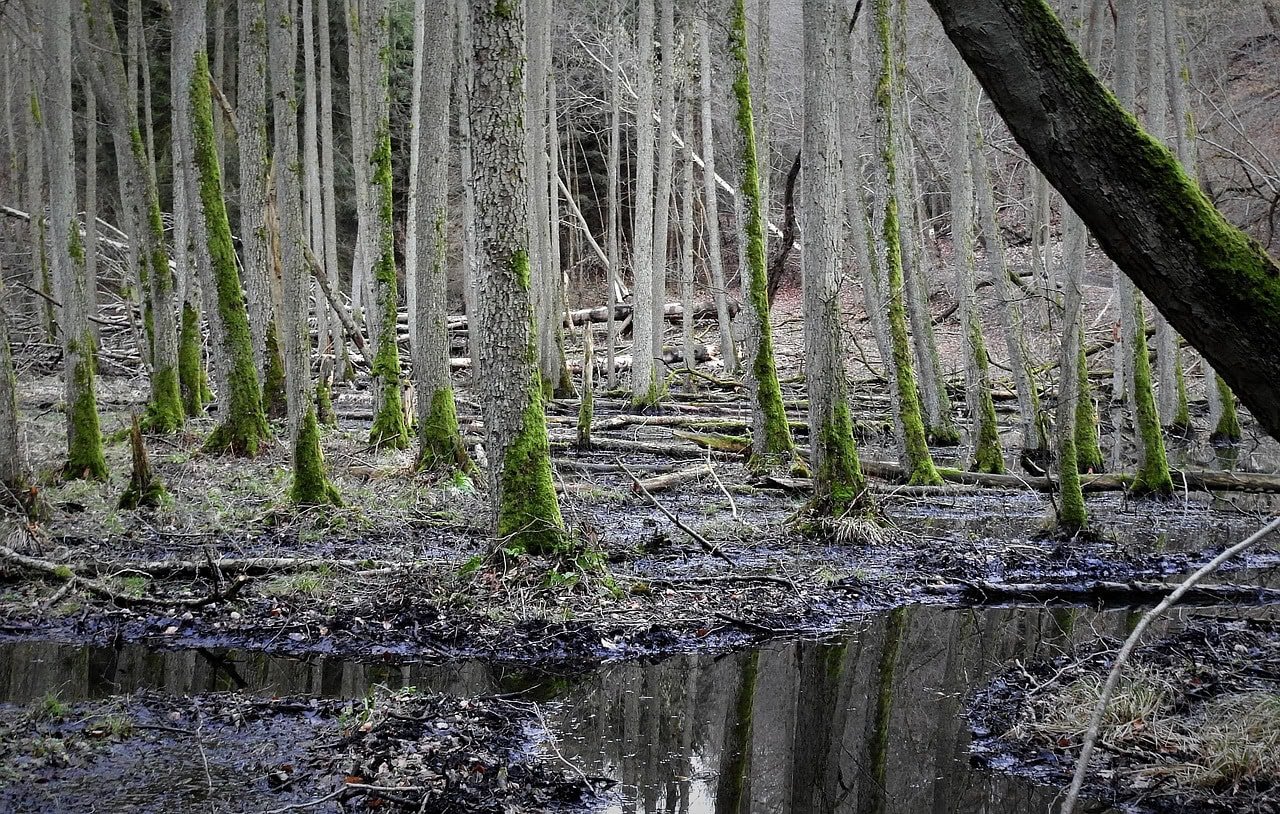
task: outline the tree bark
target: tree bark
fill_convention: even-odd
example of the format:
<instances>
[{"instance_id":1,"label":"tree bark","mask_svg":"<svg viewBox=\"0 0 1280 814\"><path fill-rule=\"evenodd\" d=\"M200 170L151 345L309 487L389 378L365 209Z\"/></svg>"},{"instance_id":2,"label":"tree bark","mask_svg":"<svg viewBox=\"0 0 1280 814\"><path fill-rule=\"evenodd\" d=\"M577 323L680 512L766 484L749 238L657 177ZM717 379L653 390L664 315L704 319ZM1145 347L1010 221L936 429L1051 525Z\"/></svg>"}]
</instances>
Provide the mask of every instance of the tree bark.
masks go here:
<instances>
[{"instance_id":1,"label":"tree bark","mask_svg":"<svg viewBox=\"0 0 1280 814\"><path fill-rule=\"evenodd\" d=\"M477 225L477 313L480 341L477 355L481 372L477 387L483 410L495 533L500 547L547 553L563 551L567 543L552 476L530 296L529 242L526 153L524 134L525 99L522 67L525 57L525 20L523 3L495 7L485 0L471 0L470 13L473 73L469 101Z\"/></svg>"},{"instance_id":2,"label":"tree bark","mask_svg":"<svg viewBox=\"0 0 1280 814\"><path fill-rule=\"evenodd\" d=\"M636 115L636 155L632 241L633 305L633 363L631 375L633 405L640 408L657 401L658 385L651 349L654 341L653 299L656 252L654 241L655 134L652 113L654 107L653 62L654 0L638 0L637 46L638 52Z\"/></svg>"},{"instance_id":3,"label":"tree bark","mask_svg":"<svg viewBox=\"0 0 1280 814\"><path fill-rule=\"evenodd\" d=\"M1273 338L1280 334L1280 268L1258 243L1228 223L1167 150L1145 133L1094 76L1046 5L1038 0L929 0L950 37L990 95L1018 142L1090 227L1104 249L1180 331L1209 360L1269 433L1280 437L1280 357Z\"/></svg>"},{"instance_id":4,"label":"tree bark","mask_svg":"<svg viewBox=\"0 0 1280 814\"><path fill-rule=\"evenodd\" d=\"M734 377L738 374L740 365L729 307L729 299L723 263L719 207L716 179L714 142L713 85L714 66L710 43L710 22L705 16L698 23L701 112L700 131L701 135L703 171L703 201L708 263L710 267L713 293L716 304L720 346L727 374ZM705 15L711 14L709 3Z\"/></svg>"},{"instance_id":5,"label":"tree bark","mask_svg":"<svg viewBox=\"0 0 1280 814\"><path fill-rule=\"evenodd\" d=\"M17 382L9 339L9 317L11 302L8 298L2 280L0 280L0 487L8 491L11 495L0 495L0 501L7 503L11 496L16 496L28 486L28 476L18 421Z\"/></svg>"}]
</instances>

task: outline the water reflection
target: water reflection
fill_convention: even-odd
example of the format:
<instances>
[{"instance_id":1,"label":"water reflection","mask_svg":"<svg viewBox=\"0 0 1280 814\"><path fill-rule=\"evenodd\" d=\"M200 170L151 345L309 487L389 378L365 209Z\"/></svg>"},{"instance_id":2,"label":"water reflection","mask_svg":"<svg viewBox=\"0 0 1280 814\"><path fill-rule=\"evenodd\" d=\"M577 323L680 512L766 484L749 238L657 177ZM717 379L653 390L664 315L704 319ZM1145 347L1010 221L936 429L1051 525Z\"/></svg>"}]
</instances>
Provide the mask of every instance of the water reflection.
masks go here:
<instances>
[{"instance_id":1,"label":"water reflection","mask_svg":"<svg viewBox=\"0 0 1280 814\"><path fill-rule=\"evenodd\" d=\"M1123 636L1134 620L1133 613L1031 608L977 610L911 607L877 617L835 642L778 642L755 650L719 655L680 655L655 664L621 663L569 680L471 664L398 666L355 664L326 658L298 661L253 654L206 651L157 652L138 647L86 649L52 644L14 644L0 648L0 698L21 705L55 691L64 701L103 697L145 688L183 694L236 689L263 695L307 694L358 698L378 683L466 695L516 691L551 700L545 711L563 757L585 770L617 778L621 794L607 809L612 812L683 812L705 814L791 812L1020 814L1051 809L1057 790L970 769L966 751L968 734L961 716L966 695L1010 661L1044 658L1098 632ZM1202 608L1179 618L1214 614Z\"/></svg>"}]
</instances>

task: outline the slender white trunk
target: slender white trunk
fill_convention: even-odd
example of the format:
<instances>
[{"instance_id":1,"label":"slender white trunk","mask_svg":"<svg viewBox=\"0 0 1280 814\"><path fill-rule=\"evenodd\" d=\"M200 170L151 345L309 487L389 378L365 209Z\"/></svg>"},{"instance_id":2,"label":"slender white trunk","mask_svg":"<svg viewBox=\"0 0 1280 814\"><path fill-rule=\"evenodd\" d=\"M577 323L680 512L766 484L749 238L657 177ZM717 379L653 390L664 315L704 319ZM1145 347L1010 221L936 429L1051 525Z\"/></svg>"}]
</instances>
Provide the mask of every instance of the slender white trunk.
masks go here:
<instances>
[{"instance_id":1,"label":"slender white trunk","mask_svg":"<svg viewBox=\"0 0 1280 814\"><path fill-rule=\"evenodd\" d=\"M619 182L621 103L620 53L622 45L623 31L619 0L609 0L609 18L612 35L610 86L610 125L607 162L607 224L608 262L607 297L608 303L606 360L607 386L611 390L616 387L615 357L617 340L615 314L620 276Z\"/></svg>"},{"instance_id":2,"label":"slender white trunk","mask_svg":"<svg viewBox=\"0 0 1280 814\"><path fill-rule=\"evenodd\" d=\"M654 366L652 375L655 395L659 394L665 374L662 361L662 339L665 326L664 307L667 295L666 272L670 257L669 243L674 164L674 147L673 140L675 112L675 63L677 58L674 34L674 0L659 0L658 35L660 52L658 149L654 205L654 254L651 316L653 323L650 348Z\"/></svg>"},{"instance_id":3,"label":"slender white trunk","mask_svg":"<svg viewBox=\"0 0 1280 814\"><path fill-rule=\"evenodd\" d=\"M634 216L632 235L633 308L632 317L633 343L633 360L631 373L633 405L648 404L656 393L656 374L651 350L654 342L654 269L656 254L654 243L654 160L655 156L653 64L654 0L638 0L636 103L635 111L637 152L635 169Z\"/></svg>"},{"instance_id":4,"label":"slender white trunk","mask_svg":"<svg viewBox=\"0 0 1280 814\"><path fill-rule=\"evenodd\" d=\"M721 354L727 375L737 376L740 365L729 306L729 295L723 261L714 141L713 88L714 65L710 43L710 20L705 17L698 22L701 113L701 142L703 169L703 196L707 255L716 310ZM705 14L711 15L709 6Z\"/></svg>"}]
</instances>

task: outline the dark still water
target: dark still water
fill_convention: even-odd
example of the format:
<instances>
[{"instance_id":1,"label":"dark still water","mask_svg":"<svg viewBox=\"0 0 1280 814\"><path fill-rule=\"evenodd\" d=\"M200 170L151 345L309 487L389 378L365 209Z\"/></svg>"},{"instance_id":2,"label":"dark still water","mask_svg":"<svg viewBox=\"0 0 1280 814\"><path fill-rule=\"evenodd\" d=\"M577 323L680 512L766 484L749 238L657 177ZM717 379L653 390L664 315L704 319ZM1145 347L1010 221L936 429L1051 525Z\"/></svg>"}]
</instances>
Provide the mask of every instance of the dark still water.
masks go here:
<instances>
[{"instance_id":1,"label":"dark still water","mask_svg":"<svg viewBox=\"0 0 1280 814\"><path fill-rule=\"evenodd\" d=\"M616 795L603 810L615 812L791 812L1025 814L1053 809L1058 790L971 768L963 709L967 695L1006 665L1050 656L1097 633L1121 636L1136 618L1132 612L1034 608L966 609L910 607L872 618L833 642L775 642L757 649L726 654L675 656L654 664L622 663L567 679L501 669L475 662L442 665L376 666L321 658L299 661L226 651L153 651L140 647L84 648L45 643L12 644L0 648L0 700L22 706L54 692L65 702L118 695L145 688L181 695L232 690L256 694L361 697L377 684L467 695L519 692L539 702L552 737L539 746L553 762L618 780ZM1216 612L1201 608L1172 618L1173 625ZM0 709L0 716L15 714L12 706Z\"/></svg>"}]
</instances>

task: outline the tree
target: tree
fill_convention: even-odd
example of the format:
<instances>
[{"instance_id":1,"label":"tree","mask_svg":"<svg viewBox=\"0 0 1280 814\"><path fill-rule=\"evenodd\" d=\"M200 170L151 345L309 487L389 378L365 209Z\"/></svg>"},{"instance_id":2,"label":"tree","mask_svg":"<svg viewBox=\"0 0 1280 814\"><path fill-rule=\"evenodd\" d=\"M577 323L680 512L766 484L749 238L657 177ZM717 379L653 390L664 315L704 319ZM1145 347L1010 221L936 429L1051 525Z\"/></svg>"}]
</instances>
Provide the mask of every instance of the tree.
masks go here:
<instances>
[{"instance_id":1,"label":"tree","mask_svg":"<svg viewBox=\"0 0 1280 814\"><path fill-rule=\"evenodd\" d=\"M1209 360L1269 433L1280 437L1280 355L1273 338L1280 333L1280 267L1257 242L1227 222L1167 149L1149 136L1102 85L1070 41L1057 18L1041 0L930 0L946 31L992 99L1017 141L1088 225L1105 251L1167 317L1172 325Z\"/></svg>"},{"instance_id":2,"label":"tree","mask_svg":"<svg viewBox=\"0 0 1280 814\"><path fill-rule=\"evenodd\" d=\"M868 26L869 57L872 61L872 110L874 122L874 146L878 160L874 168L876 197L873 219L881 244L874 263L885 270L884 279L888 304L894 395L900 435L905 451L908 482L914 485L939 485L942 481L930 456L921 415L919 397L912 365L910 341L906 323L898 198L896 192L896 164L892 126L894 101L892 57L893 51L890 21L890 0L874 0L872 17Z\"/></svg>"},{"instance_id":3,"label":"tree","mask_svg":"<svg viewBox=\"0 0 1280 814\"><path fill-rule=\"evenodd\" d=\"M301 199L302 171L299 154L295 68L297 53L297 3L293 0L270 0L267 18L270 22L268 36L274 136L273 161L278 222L278 244L283 293L279 317L284 348L284 361L293 468L290 496L294 503L304 506L341 503L337 492L326 476L319 440L319 432L310 363L310 335L307 318L309 307L309 276L306 269L302 203Z\"/></svg>"},{"instance_id":4,"label":"tree","mask_svg":"<svg viewBox=\"0 0 1280 814\"><path fill-rule=\"evenodd\" d=\"M448 133L455 24L448 6L433 24L427 24L425 3L418 3L415 37L420 43L415 49L415 82L418 113L412 125L409 241L413 247L413 257L406 252L406 277L414 280L410 308L417 324L411 333L414 371L418 396L419 469L445 473L470 471L471 465L458 423L450 373L447 316L447 226L449 145Z\"/></svg>"},{"instance_id":5,"label":"tree","mask_svg":"<svg viewBox=\"0 0 1280 814\"><path fill-rule=\"evenodd\" d=\"M0 488L8 494L0 494L0 502L7 504L17 499L28 488L28 480L21 436L18 422L17 383L9 340L9 321L10 305L2 280L0 280Z\"/></svg>"},{"instance_id":6,"label":"tree","mask_svg":"<svg viewBox=\"0 0 1280 814\"><path fill-rule=\"evenodd\" d=\"M653 56L654 0L638 0L637 29L638 64L636 86L636 143L634 209L632 237L633 308L632 321L633 336L631 378L633 407L642 408L656 403L660 394L652 352L655 321L653 313L655 248L654 243L654 178L655 138L653 118L654 96L652 68Z\"/></svg>"},{"instance_id":7,"label":"tree","mask_svg":"<svg viewBox=\"0 0 1280 814\"><path fill-rule=\"evenodd\" d=\"M761 186L761 167L757 152L757 140L752 100L745 0L735 0L730 31L730 49L734 65L733 89L742 154L741 179L745 226L743 238L746 257L743 282L747 305L749 367L747 373L747 381L752 407L752 466L766 469L795 454L777 375L769 313L765 248L765 206Z\"/></svg>"},{"instance_id":8,"label":"tree","mask_svg":"<svg viewBox=\"0 0 1280 814\"><path fill-rule=\"evenodd\" d=\"M478 355L478 390L483 412L495 532L501 546L539 553L560 552L568 544L553 483L530 295L529 243L526 162L523 125L525 102L522 68L525 58L525 21L523 4L472 0L470 7L472 54L472 85L466 95L471 129L476 216Z\"/></svg>"},{"instance_id":9,"label":"tree","mask_svg":"<svg viewBox=\"0 0 1280 814\"><path fill-rule=\"evenodd\" d=\"M837 10L834 0L804 0L805 99L802 156L802 272L805 324L805 365L814 488L812 510L816 515L839 519L868 506L865 480L860 467L847 398L841 335L842 312L841 301L843 203L837 61Z\"/></svg>"},{"instance_id":10,"label":"tree","mask_svg":"<svg viewBox=\"0 0 1280 814\"><path fill-rule=\"evenodd\" d=\"M358 9L351 17L349 36L358 41L357 54L361 62L358 72L353 69L353 96L363 100L353 107L352 128L359 131L358 144L366 148L355 155L355 162L363 162L363 171L357 174L357 183L364 187L363 195L356 198L366 252L357 251L356 263L370 262L373 305L369 315L370 333L374 349L372 364L374 415L369 444L376 448L404 449L410 443L404 414L400 360L397 336L398 296L394 244L393 203L389 103L390 17L389 0L353 0Z\"/></svg>"},{"instance_id":11,"label":"tree","mask_svg":"<svg viewBox=\"0 0 1280 814\"><path fill-rule=\"evenodd\" d=\"M974 456L973 469L980 472L1003 473L1004 464L991 389L989 363L976 298L976 262L973 233L974 172L971 159L973 90L972 76L957 55L952 60L951 112L952 116L951 181L952 238L962 337L964 345L968 403Z\"/></svg>"},{"instance_id":12,"label":"tree","mask_svg":"<svg viewBox=\"0 0 1280 814\"><path fill-rule=\"evenodd\" d=\"M698 22L700 98L701 102L700 130L702 147L703 175L703 200L707 254L707 261L710 267L714 300L716 307L721 356L724 361L726 373L733 377L739 373L739 361L728 301L728 293L723 266L719 211L715 166L713 103L713 80L714 68L710 43L710 23L711 5L708 1L704 6L703 16Z\"/></svg>"},{"instance_id":13,"label":"tree","mask_svg":"<svg viewBox=\"0 0 1280 814\"><path fill-rule=\"evenodd\" d=\"M263 411L258 377L253 358L252 339L225 203L214 129L209 67L202 36L203 0L178 0L174 3L175 61L189 62L189 86L174 89L179 105L187 108L186 120L191 133L181 135L190 148L198 187L194 201L207 243L198 250L209 259L217 308L212 317L221 328L214 332L226 377L225 390L219 394L220 422L205 442L206 451L252 457L258 453L262 444L270 438L270 429Z\"/></svg>"},{"instance_id":14,"label":"tree","mask_svg":"<svg viewBox=\"0 0 1280 814\"><path fill-rule=\"evenodd\" d=\"M62 471L66 477L104 480L107 476L95 392L96 340L90 326L88 283L80 221L77 217L72 92L72 0L53 0L40 11L45 17L40 46L45 64L45 84L42 116L48 148L49 208L51 263L62 305L61 329L67 425L67 459Z\"/></svg>"}]
</instances>

